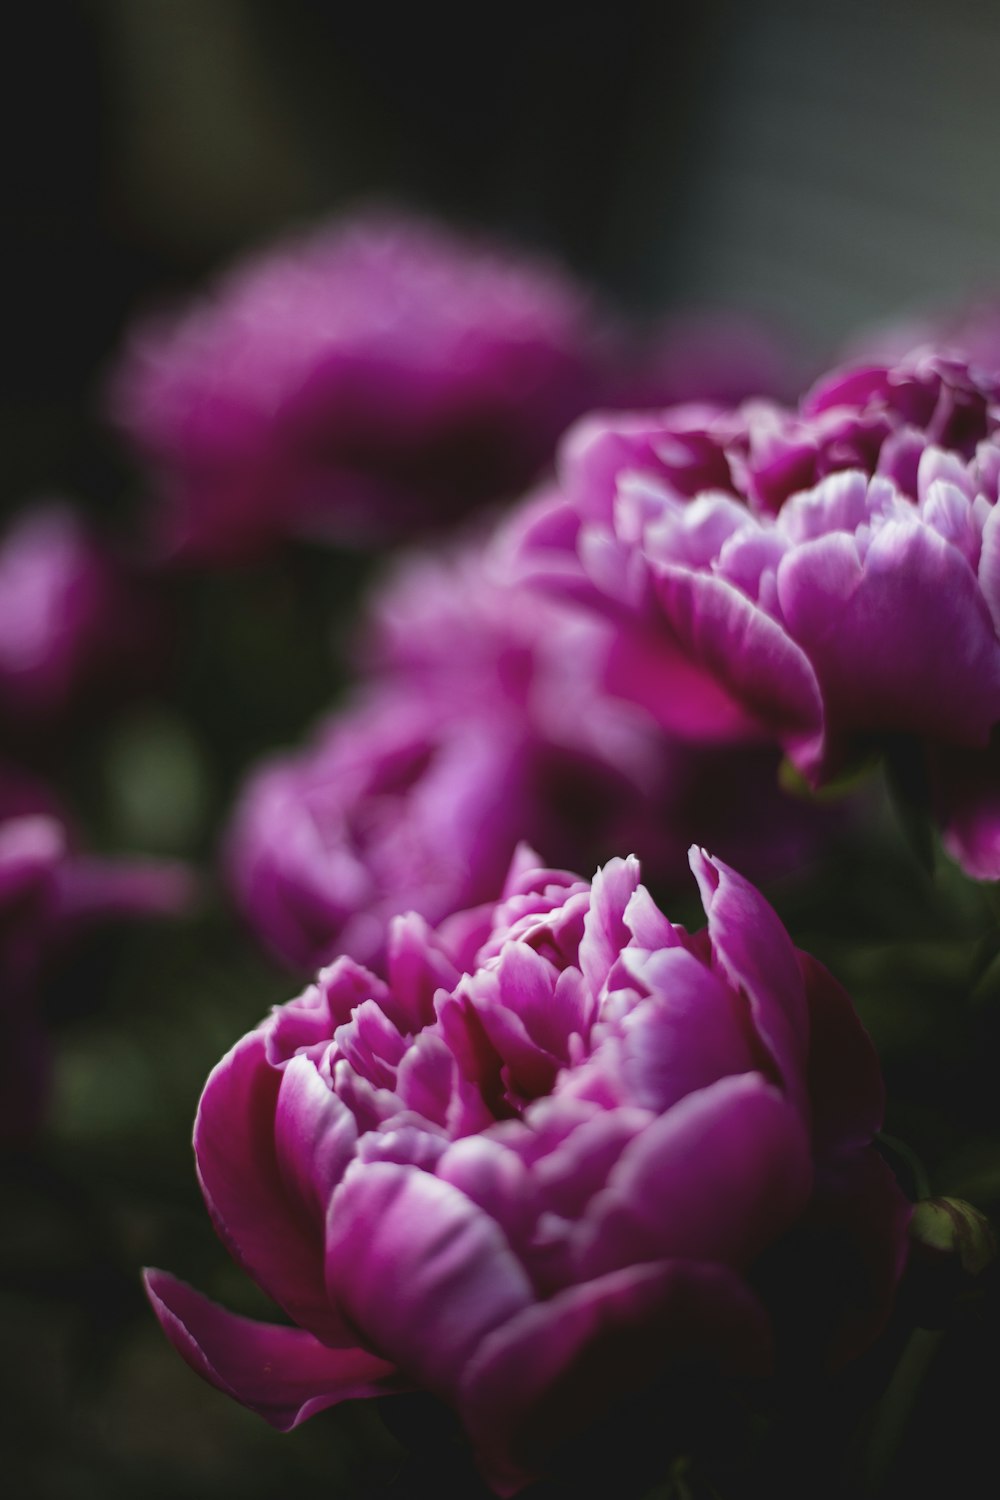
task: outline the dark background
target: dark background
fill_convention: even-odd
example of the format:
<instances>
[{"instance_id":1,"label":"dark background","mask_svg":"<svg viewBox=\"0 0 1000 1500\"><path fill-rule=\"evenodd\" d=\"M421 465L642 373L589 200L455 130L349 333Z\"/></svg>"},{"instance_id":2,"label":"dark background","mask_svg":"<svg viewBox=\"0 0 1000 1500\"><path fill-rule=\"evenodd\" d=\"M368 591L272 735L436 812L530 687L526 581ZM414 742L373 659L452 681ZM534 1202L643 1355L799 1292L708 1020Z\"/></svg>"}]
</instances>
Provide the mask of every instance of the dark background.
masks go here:
<instances>
[{"instance_id":1,"label":"dark background","mask_svg":"<svg viewBox=\"0 0 1000 1500\"><path fill-rule=\"evenodd\" d=\"M856 326L1000 285L1000 6L968 0L888 0L820 7L779 0L704 0L696 5L629 0L581 9L515 0L498 9L251 0L29 0L0 25L0 230L4 340L0 400L0 504L9 511L40 493L71 494L98 521L127 533L141 507L137 479L97 415L100 381L131 315L194 286L252 243L377 194L553 250L640 317L668 307L720 305L750 310L782 329L812 360L823 361ZM88 951L47 1001L57 1049L51 1122L37 1150L4 1166L0 1272L5 1474L28 1500L281 1496L304 1484L341 1496L447 1494L449 1479L408 1465L369 1407L329 1413L287 1439L198 1383L165 1344L138 1292L136 1267L152 1258L248 1313L259 1306L212 1236L194 1184L187 1138L201 1080L233 1038L291 991L211 902L194 928L122 936ZM295 739L335 690L323 612L306 640L302 616L316 605L315 564L299 559L288 573L180 585L183 626L169 691L83 728L57 769L93 842L208 858L239 770L264 747ZM942 1186L1000 1196L994 1117L975 1118L989 1085L990 1020L948 1027L945 1012L962 990L983 907L957 879L942 891L898 853L842 875L852 896L824 926L822 891L801 891L784 912L803 942L840 964L880 1038L901 1097L921 1100L897 1125L935 1149ZM984 1425L968 1383L949 1406L948 1381L965 1348L960 1339L937 1374L927 1447L911 1447L897 1489L948 1478L948 1450ZM334 583L348 601L361 582L343 560ZM961 1071L978 1047L980 1075Z\"/></svg>"},{"instance_id":2,"label":"dark background","mask_svg":"<svg viewBox=\"0 0 1000 1500\"><path fill-rule=\"evenodd\" d=\"M761 312L822 354L856 324L996 283L1000 224L998 177L1000 14L988 0L883 0L808 7L791 0L704 0L697 5L630 0L581 8L514 0L499 8L327 3L317 0L34 0L5 16L0 59L5 342L2 495L11 502L27 488L74 482L99 503L102 479L68 431L131 310L196 281L240 249L289 225L373 194L387 194L547 246L635 308L720 302Z\"/></svg>"}]
</instances>

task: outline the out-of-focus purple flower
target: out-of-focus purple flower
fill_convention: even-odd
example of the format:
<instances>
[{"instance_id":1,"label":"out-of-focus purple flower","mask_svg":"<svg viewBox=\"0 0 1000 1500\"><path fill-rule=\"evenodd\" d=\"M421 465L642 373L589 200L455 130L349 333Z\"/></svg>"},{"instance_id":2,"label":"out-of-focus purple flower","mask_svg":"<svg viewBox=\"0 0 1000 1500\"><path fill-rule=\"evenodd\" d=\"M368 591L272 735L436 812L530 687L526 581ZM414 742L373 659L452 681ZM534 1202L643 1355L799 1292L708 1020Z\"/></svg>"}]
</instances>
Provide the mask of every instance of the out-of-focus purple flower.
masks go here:
<instances>
[{"instance_id":1,"label":"out-of-focus purple flower","mask_svg":"<svg viewBox=\"0 0 1000 1500\"><path fill-rule=\"evenodd\" d=\"M684 879L687 849L695 835L714 837L729 857L743 857L757 876L780 874L812 854L826 833L824 815L779 791L777 752L721 749L706 757L665 736L645 713L605 693L601 684L612 633L605 623L536 596L507 576L503 533L483 543L407 558L375 593L355 655L369 670L367 694L331 716L309 748L265 763L243 789L227 842L226 865L240 906L257 935L290 965L307 972L341 952L378 966L389 917L411 909L433 922L494 895L520 838L545 846L565 865L595 864L623 846L639 849L650 877L663 885Z\"/></svg>"},{"instance_id":2,"label":"out-of-focus purple flower","mask_svg":"<svg viewBox=\"0 0 1000 1500\"><path fill-rule=\"evenodd\" d=\"M516 860L500 904L457 916L435 932L413 914L392 923L385 981L341 957L307 991L239 1042L214 1070L203 1093L194 1135L199 1175L215 1225L231 1252L298 1326L270 1327L231 1315L162 1271L148 1273L150 1297L170 1341L201 1375L284 1430L343 1399L422 1387L457 1408L494 1489L509 1495L547 1466L562 1443L664 1372L707 1364L734 1373L766 1373L789 1305L818 1328L810 1357L841 1362L862 1350L884 1325L903 1260L908 1207L871 1143L883 1110L878 1062L843 990L816 961L795 950L775 914L755 889L724 864L696 850L691 855L709 926L695 937L666 919L641 884L636 860L613 860L589 883ZM810 1286L794 1246L826 1245L834 1272ZM779 1247L793 1262L784 1278L757 1277L762 1255Z\"/></svg>"},{"instance_id":3,"label":"out-of-focus purple flower","mask_svg":"<svg viewBox=\"0 0 1000 1500\"><path fill-rule=\"evenodd\" d=\"M148 623L107 555L88 534L69 506L61 502L42 502L25 511L0 538L0 715L14 723L44 721L60 714L115 668L122 666L134 646L137 620L144 631Z\"/></svg>"},{"instance_id":4,"label":"out-of-focus purple flower","mask_svg":"<svg viewBox=\"0 0 1000 1500\"><path fill-rule=\"evenodd\" d=\"M614 691L643 704L669 730L701 744L762 741L779 744L814 785L839 770L852 754L889 736L908 735L930 746L984 748L1000 715L1000 556L993 382L954 362L924 354L899 366L835 374L812 393L796 415L749 405L732 413L702 408L584 422L565 439L561 491L529 506L519 521L521 559L553 592L574 597L614 621L618 641L610 657L608 681Z\"/></svg>"},{"instance_id":5,"label":"out-of-focus purple flower","mask_svg":"<svg viewBox=\"0 0 1000 1500\"><path fill-rule=\"evenodd\" d=\"M420 218L378 212L335 223L265 252L228 273L212 295L173 318L154 319L136 328L111 386L112 415L156 472L165 505L166 544L190 555L224 560L250 553L296 531L363 544L426 531L482 503L523 488L552 455L556 438L571 418L607 397L620 354L618 338L587 292L551 264L469 239Z\"/></svg>"},{"instance_id":6,"label":"out-of-focus purple flower","mask_svg":"<svg viewBox=\"0 0 1000 1500\"><path fill-rule=\"evenodd\" d=\"M127 859L111 860L77 852L64 816L45 787L20 773L0 766L0 1008L4 1029L3 1065L0 1074L0 1143L26 1139L37 1125L44 1102L48 1050L39 1009L39 992L45 978L76 938L96 923L122 918L174 914L189 902L194 888L189 871L173 863Z\"/></svg>"}]
</instances>

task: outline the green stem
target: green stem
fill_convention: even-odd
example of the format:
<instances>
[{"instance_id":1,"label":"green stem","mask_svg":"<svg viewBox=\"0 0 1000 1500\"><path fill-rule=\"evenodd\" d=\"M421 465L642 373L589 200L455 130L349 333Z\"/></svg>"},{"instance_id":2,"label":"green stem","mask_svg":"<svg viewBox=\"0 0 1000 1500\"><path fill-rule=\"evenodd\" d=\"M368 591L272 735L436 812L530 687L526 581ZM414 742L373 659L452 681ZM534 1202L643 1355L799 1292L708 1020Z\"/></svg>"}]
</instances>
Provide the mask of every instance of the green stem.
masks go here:
<instances>
[{"instance_id":1,"label":"green stem","mask_svg":"<svg viewBox=\"0 0 1000 1500\"><path fill-rule=\"evenodd\" d=\"M877 1143L885 1147L899 1158L906 1166L910 1174L914 1190L914 1196L917 1202L931 1197L930 1182L922 1163L914 1151L903 1141L884 1132L878 1132L876 1139Z\"/></svg>"},{"instance_id":2,"label":"green stem","mask_svg":"<svg viewBox=\"0 0 1000 1500\"><path fill-rule=\"evenodd\" d=\"M889 1384L875 1410L862 1460L862 1475L865 1495L879 1496L888 1478L925 1377L943 1338L943 1332L936 1330L916 1329L905 1346Z\"/></svg>"}]
</instances>

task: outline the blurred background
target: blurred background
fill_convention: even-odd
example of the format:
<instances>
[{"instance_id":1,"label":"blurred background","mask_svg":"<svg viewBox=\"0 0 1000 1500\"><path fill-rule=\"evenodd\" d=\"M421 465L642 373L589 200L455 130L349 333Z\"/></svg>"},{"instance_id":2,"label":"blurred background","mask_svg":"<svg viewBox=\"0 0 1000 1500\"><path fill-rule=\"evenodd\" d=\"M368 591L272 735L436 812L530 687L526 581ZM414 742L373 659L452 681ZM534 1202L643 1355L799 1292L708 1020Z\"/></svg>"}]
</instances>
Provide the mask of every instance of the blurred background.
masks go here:
<instances>
[{"instance_id":1,"label":"blurred background","mask_svg":"<svg viewBox=\"0 0 1000 1500\"><path fill-rule=\"evenodd\" d=\"M131 318L193 289L235 256L272 236L372 197L386 197L553 252L641 319L668 309L727 307L757 315L789 341L811 373L858 327L999 288L1000 9L985 0L868 0L821 7L780 0L705 0L697 6L640 0L576 9L510 0L500 9L358 6L315 0L34 0L6 16L0 62L5 357L0 400L0 504L9 514L33 495L71 495L99 525L130 531L138 511L138 480L100 416L100 385ZM194 1182L186 1140L203 1076L237 1034L290 992L289 980L242 944L224 913L192 930L119 935L87 950L47 1000L59 1038L51 1121L41 1148L5 1163L3 1416L16 1495L45 1500L83 1497L281 1495L303 1481L343 1495L446 1493L438 1473L402 1468L401 1450L370 1411L331 1412L289 1440L197 1383L159 1336L137 1289L136 1266L153 1258L249 1313L257 1306L212 1236ZM196 858L210 856L238 774L265 748L295 740L337 688L328 648L335 593L345 614L363 582L361 562L342 558L317 580L315 563L299 557L284 572L184 581L169 696L149 691L85 726L57 773L93 845ZM855 982L884 1020L914 1098L924 1082L913 1059L959 982L946 954L967 940L982 912L958 883L934 902L916 869L892 867L893 898L872 915L885 870L855 870L852 939L937 940L933 973L917 954L906 971L855 953ZM900 1123L962 1157L969 1183L984 1169L979 1155L938 1127L952 1105L942 1096L939 1111ZM825 931L806 892L799 894L800 939L835 960L844 932ZM980 1420L968 1398L953 1430Z\"/></svg>"},{"instance_id":2,"label":"blurred background","mask_svg":"<svg viewBox=\"0 0 1000 1500\"><path fill-rule=\"evenodd\" d=\"M988 0L882 0L805 8L789 0L709 0L696 7L636 0L576 12L514 0L490 17L457 16L447 5L393 10L288 0L40 0L9 20L2 69L5 283L4 495L65 479L101 489L96 456L83 454L67 430L132 310L200 279L250 243L364 197L385 194L552 249L636 308L726 304L766 315L821 355L856 324L945 301L996 281L1000 199L992 189L999 110L994 81L1000 18Z\"/></svg>"}]
</instances>

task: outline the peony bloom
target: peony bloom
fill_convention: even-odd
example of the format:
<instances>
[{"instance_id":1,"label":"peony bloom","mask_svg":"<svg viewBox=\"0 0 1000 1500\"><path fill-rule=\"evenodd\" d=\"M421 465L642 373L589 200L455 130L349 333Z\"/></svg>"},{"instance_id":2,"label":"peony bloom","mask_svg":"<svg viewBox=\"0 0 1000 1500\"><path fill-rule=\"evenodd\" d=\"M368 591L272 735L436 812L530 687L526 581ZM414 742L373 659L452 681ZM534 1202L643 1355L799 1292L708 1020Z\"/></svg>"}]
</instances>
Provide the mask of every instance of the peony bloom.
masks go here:
<instances>
[{"instance_id":1,"label":"peony bloom","mask_svg":"<svg viewBox=\"0 0 1000 1500\"><path fill-rule=\"evenodd\" d=\"M46 788L7 767L0 767L0 992L5 1041L0 1087L0 1141L8 1142L28 1137L38 1122L44 1099L47 1050L39 1009L39 991L54 962L65 954L75 938L96 923L118 918L175 913L189 901L193 887L188 872L179 866L164 862L104 859L76 852L66 820Z\"/></svg>"},{"instance_id":2,"label":"peony bloom","mask_svg":"<svg viewBox=\"0 0 1000 1500\"><path fill-rule=\"evenodd\" d=\"M608 395L619 344L585 291L548 263L468 240L428 220L371 212L276 247L230 272L211 295L173 319L152 320L135 330L109 392L113 416L157 475L167 509L163 532L168 546L200 558L227 559L247 555L292 532L363 544L426 531L479 504L522 489L551 457L556 439L569 420Z\"/></svg>"},{"instance_id":3,"label":"peony bloom","mask_svg":"<svg viewBox=\"0 0 1000 1500\"><path fill-rule=\"evenodd\" d=\"M168 1336L195 1371L284 1430L340 1400L420 1387L457 1410L492 1486L507 1495L550 1466L560 1445L665 1372L705 1365L738 1375L767 1373L786 1317L821 1313L826 1335L812 1356L841 1362L862 1350L883 1327L902 1265L909 1208L871 1143L883 1111L879 1064L843 990L817 962L795 950L772 909L746 880L697 849L691 855L709 926L694 937L665 918L641 884L636 860L612 860L590 883L536 867L522 850L498 904L459 915L435 931L414 914L392 923L385 981L344 957L235 1046L210 1075L198 1109L194 1149L207 1204L225 1244L296 1325L266 1326L226 1312L162 1271L147 1274L152 1303ZM832 1272L812 1286L803 1269L820 1242L832 1256ZM783 1278L759 1273L771 1250L787 1258Z\"/></svg>"},{"instance_id":4,"label":"peony bloom","mask_svg":"<svg viewBox=\"0 0 1000 1500\"><path fill-rule=\"evenodd\" d=\"M58 502L38 503L18 517L0 541L0 715L15 723L49 720L78 700L112 664L121 664L138 611L108 557L96 544L68 506Z\"/></svg>"},{"instance_id":5,"label":"peony bloom","mask_svg":"<svg viewBox=\"0 0 1000 1500\"><path fill-rule=\"evenodd\" d=\"M647 716L604 692L600 684L611 634L606 626L516 586L506 573L503 535L482 544L411 557L396 566L372 600L357 654L370 671L367 693L333 714L305 749L274 758L251 775L240 796L226 844L226 867L236 899L253 930L278 957L305 973L343 953L378 967L390 916L414 909L432 924L497 892L520 837L546 848L568 866L595 864L623 846L639 849L650 878L672 885L686 878L686 851L694 836L715 837L727 856L744 859L755 874L775 875L803 862L827 833L824 814L782 794L777 783L778 756L766 747L700 754L661 733Z\"/></svg>"},{"instance_id":6,"label":"peony bloom","mask_svg":"<svg viewBox=\"0 0 1000 1500\"><path fill-rule=\"evenodd\" d=\"M1000 592L994 390L990 381L962 365L925 354L899 365L838 374L814 391L797 415L746 407L729 414L702 408L585 422L566 438L561 492L525 509L519 545L524 565L553 592L570 595L614 622L618 641L609 659L608 682L614 691L645 706L668 729L698 743L768 742L780 745L810 782L821 784L858 753L901 736L915 740L935 765L953 749L983 751L1000 716Z\"/></svg>"}]
</instances>

